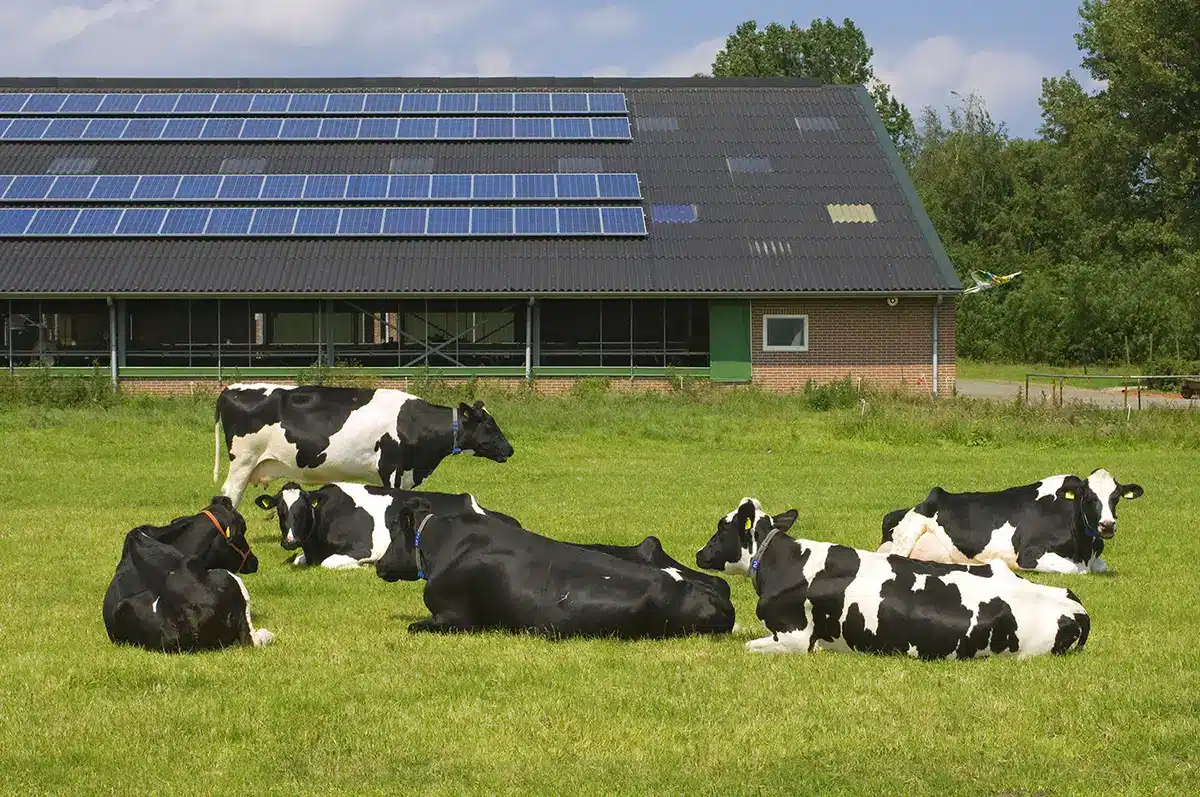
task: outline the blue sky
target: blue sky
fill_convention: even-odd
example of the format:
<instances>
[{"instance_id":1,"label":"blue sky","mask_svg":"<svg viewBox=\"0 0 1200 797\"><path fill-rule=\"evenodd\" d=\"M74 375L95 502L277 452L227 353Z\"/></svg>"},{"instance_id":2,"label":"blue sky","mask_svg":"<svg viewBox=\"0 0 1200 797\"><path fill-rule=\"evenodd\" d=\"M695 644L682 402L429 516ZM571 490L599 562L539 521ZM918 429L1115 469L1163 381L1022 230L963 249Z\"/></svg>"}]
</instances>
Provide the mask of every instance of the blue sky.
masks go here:
<instances>
[{"instance_id":1,"label":"blue sky","mask_svg":"<svg viewBox=\"0 0 1200 797\"><path fill-rule=\"evenodd\" d=\"M1071 69L1079 74L1079 54L1072 39L1079 26L1075 0L1008 0L1002 3L961 0L842 0L838 2L719 2L715 0L618 2L523 0L74 0L0 0L0 73L8 75L192 76L429 75L688 75L707 68L726 35L745 19L807 23L815 17L853 18L874 47L876 71L914 111L929 103L940 109L954 100L949 91L979 91L996 117L1006 121L1015 135L1033 135L1039 121L1037 101L1041 78Z\"/></svg>"}]
</instances>

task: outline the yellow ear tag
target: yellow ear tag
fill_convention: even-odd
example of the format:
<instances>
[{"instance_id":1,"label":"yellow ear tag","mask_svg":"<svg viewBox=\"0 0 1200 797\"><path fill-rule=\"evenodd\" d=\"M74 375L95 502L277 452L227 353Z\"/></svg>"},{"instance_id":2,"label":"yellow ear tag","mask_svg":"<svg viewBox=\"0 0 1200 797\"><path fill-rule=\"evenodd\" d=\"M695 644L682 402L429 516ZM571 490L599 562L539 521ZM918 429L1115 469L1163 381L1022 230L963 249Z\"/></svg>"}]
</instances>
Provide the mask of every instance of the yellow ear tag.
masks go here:
<instances>
[{"instance_id":1,"label":"yellow ear tag","mask_svg":"<svg viewBox=\"0 0 1200 797\"><path fill-rule=\"evenodd\" d=\"M1128 491L1122 496L1126 499L1133 499L1135 496L1133 491Z\"/></svg>"},{"instance_id":2,"label":"yellow ear tag","mask_svg":"<svg viewBox=\"0 0 1200 797\"><path fill-rule=\"evenodd\" d=\"M1074 499L1075 497L1075 493L1071 491L1069 491L1064 493L1064 498L1069 499Z\"/></svg>"}]
</instances>

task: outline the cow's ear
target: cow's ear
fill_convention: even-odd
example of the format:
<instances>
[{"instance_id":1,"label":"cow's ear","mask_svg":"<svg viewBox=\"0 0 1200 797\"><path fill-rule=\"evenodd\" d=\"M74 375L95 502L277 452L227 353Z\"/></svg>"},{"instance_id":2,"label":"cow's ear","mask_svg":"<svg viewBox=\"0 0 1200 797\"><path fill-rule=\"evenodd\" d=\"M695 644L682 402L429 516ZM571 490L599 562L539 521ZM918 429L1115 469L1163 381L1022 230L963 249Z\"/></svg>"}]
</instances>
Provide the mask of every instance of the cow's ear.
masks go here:
<instances>
[{"instance_id":1,"label":"cow's ear","mask_svg":"<svg viewBox=\"0 0 1200 797\"><path fill-rule=\"evenodd\" d=\"M476 400L474 404L474 409L477 411L484 411L484 402L481 400Z\"/></svg>"},{"instance_id":2,"label":"cow's ear","mask_svg":"<svg viewBox=\"0 0 1200 797\"><path fill-rule=\"evenodd\" d=\"M1140 485L1134 484L1127 484L1120 487L1122 499L1132 500L1142 496L1144 491Z\"/></svg>"},{"instance_id":3,"label":"cow's ear","mask_svg":"<svg viewBox=\"0 0 1200 797\"><path fill-rule=\"evenodd\" d=\"M472 417L474 414L473 408L469 405L464 402L460 402L458 409L460 414L465 417Z\"/></svg>"},{"instance_id":4,"label":"cow's ear","mask_svg":"<svg viewBox=\"0 0 1200 797\"><path fill-rule=\"evenodd\" d=\"M254 499L255 505L264 510L268 510L274 508L276 504L275 496L273 496L266 494L261 494Z\"/></svg>"},{"instance_id":5,"label":"cow's ear","mask_svg":"<svg viewBox=\"0 0 1200 797\"><path fill-rule=\"evenodd\" d=\"M787 532L794 524L798 516L798 511L795 509L789 509L773 518L772 526L782 532Z\"/></svg>"},{"instance_id":6,"label":"cow's ear","mask_svg":"<svg viewBox=\"0 0 1200 797\"><path fill-rule=\"evenodd\" d=\"M231 509L233 508L232 500L228 496L221 495L212 497L211 503L215 505L221 505Z\"/></svg>"}]
</instances>

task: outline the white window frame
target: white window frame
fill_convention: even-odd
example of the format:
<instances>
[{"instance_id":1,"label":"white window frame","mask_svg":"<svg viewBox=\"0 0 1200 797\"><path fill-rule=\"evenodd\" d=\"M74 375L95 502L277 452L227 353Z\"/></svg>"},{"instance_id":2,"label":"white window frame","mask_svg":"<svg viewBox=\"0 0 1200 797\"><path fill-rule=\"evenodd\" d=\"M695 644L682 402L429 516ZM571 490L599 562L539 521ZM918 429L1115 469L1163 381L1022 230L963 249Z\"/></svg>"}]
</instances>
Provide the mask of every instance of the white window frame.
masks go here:
<instances>
[{"instance_id":1,"label":"white window frame","mask_svg":"<svg viewBox=\"0 0 1200 797\"><path fill-rule=\"evenodd\" d=\"M762 351L767 352L807 352L809 348L810 331L808 314L764 314L762 332ZM768 324L771 319L784 319L789 320L802 319L804 323L805 341L804 346L773 346L768 344Z\"/></svg>"}]
</instances>

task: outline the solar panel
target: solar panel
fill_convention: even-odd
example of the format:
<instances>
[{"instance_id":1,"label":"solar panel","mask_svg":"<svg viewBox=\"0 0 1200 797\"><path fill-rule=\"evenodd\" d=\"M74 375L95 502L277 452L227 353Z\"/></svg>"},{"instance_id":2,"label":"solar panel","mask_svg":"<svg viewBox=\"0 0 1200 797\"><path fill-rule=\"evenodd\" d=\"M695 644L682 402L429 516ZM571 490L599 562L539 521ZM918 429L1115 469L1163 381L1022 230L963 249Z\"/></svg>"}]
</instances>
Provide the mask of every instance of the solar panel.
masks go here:
<instances>
[{"instance_id":1,"label":"solar panel","mask_svg":"<svg viewBox=\"0 0 1200 797\"><path fill-rule=\"evenodd\" d=\"M557 196L561 198L574 199L587 199L598 198L597 176L593 174L557 174L556 178Z\"/></svg>"},{"instance_id":2,"label":"solar panel","mask_svg":"<svg viewBox=\"0 0 1200 797\"><path fill-rule=\"evenodd\" d=\"M640 199L642 195L638 175L633 173L620 173L616 174L597 174L599 197L603 199Z\"/></svg>"},{"instance_id":3,"label":"solar panel","mask_svg":"<svg viewBox=\"0 0 1200 797\"><path fill-rule=\"evenodd\" d=\"M491 200L500 199L512 199L514 195L514 175L510 174L474 174L471 198Z\"/></svg>"},{"instance_id":4,"label":"solar panel","mask_svg":"<svg viewBox=\"0 0 1200 797\"><path fill-rule=\"evenodd\" d=\"M626 113L628 108L624 94L617 92L557 92L379 92L369 93L347 92L207 92L187 93L165 92L135 93L0 93L0 114L57 115L121 114L172 115L314 114L318 115L403 114L461 115L474 113L500 115L544 114L567 115Z\"/></svg>"},{"instance_id":5,"label":"solar panel","mask_svg":"<svg viewBox=\"0 0 1200 797\"><path fill-rule=\"evenodd\" d=\"M388 195L388 175L350 175L345 195L347 199L377 200L386 199Z\"/></svg>"},{"instance_id":6,"label":"solar panel","mask_svg":"<svg viewBox=\"0 0 1200 797\"><path fill-rule=\"evenodd\" d=\"M133 200L168 200L174 198L182 179L183 175L147 175L142 177L134 191ZM56 182L56 190L58 186Z\"/></svg>"},{"instance_id":7,"label":"solar panel","mask_svg":"<svg viewBox=\"0 0 1200 797\"><path fill-rule=\"evenodd\" d=\"M591 137L595 139L632 139L630 125L628 117L597 117L591 119Z\"/></svg>"},{"instance_id":8,"label":"solar panel","mask_svg":"<svg viewBox=\"0 0 1200 797\"><path fill-rule=\"evenodd\" d=\"M265 180L262 192L260 196L261 199L298 199L302 198L306 181L306 177L302 175L268 175Z\"/></svg>"},{"instance_id":9,"label":"solar panel","mask_svg":"<svg viewBox=\"0 0 1200 797\"><path fill-rule=\"evenodd\" d=\"M241 135L245 139L275 139L279 138L284 120L277 118L255 119L246 119Z\"/></svg>"},{"instance_id":10,"label":"solar panel","mask_svg":"<svg viewBox=\"0 0 1200 797\"><path fill-rule=\"evenodd\" d=\"M43 136L52 139L81 139L88 123L88 119L66 118L60 118L52 120Z\"/></svg>"},{"instance_id":11,"label":"solar panel","mask_svg":"<svg viewBox=\"0 0 1200 797\"><path fill-rule=\"evenodd\" d=\"M96 184L89 198L93 200L127 200L132 197L138 182L139 177L131 175L105 175L97 178Z\"/></svg>"},{"instance_id":12,"label":"solar panel","mask_svg":"<svg viewBox=\"0 0 1200 797\"><path fill-rule=\"evenodd\" d=\"M348 180L348 175L310 175L307 179L303 198L310 199L341 199L345 197Z\"/></svg>"},{"instance_id":13,"label":"solar panel","mask_svg":"<svg viewBox=\"0 0 1200 797\"><path fill-rule=\"evenodd\" d=\"M50 119L14 119L4 134L5 139L23 140L40 139L50 124Z\"/></svg>"},{"instance_id":14,"label":"solar panel","mask_svg":"<svg viewBox=\"0 0 1200 797\"><path fill-rule=\"evenodd\" d=\"M199 138L204 127L205 119L199 118L175 118L169 120L160 138L164 140L193 140Z\"/></svg>"},{"instance_id":15,"label":"solar panel","mask_svg":"<svg viewBox=\"0 0 1200 797\"><path fill-rule=\"evenodd\" d=\"M331 237L549 236L553 237L646 236L645 217L640 207L486 207L264 207L213 207L86 208L80 207L0 208L0 237L61 237L66 236L147 238L183 236L224 237L272 236Z\"/></svg>"},{"instance_id":16,"label":"solar panel","mask_svg":"<svg viewBox=\"0 0 1200 797\"><path fill-rule=\"evenodd\" d=\"M437 119L436 139L470 139L475 138L475 118L446 117Z\"/></svg>"},{"instance_id":17,"label":"solar panel","mask_svg":"<svg viewBox=\"0 0 1200 797\"><path fill-rule=\"evenodd\" d=\"M31 200L44 198L52 185L55 178L51 176L37 175L23 175L15 177L5 195L5 199Z\"/></svg>"},{"instance_id":18,"label":"solar panel","mask_svg":"<svg viewBox=\"0 0 1200 797\"><path fill-rule=\"evenodd\" d=\"M217 199L257 199L261 193L265 175L226 175L223 179Z\"/></svg>"},{"instance_id":19,"label":"solar panel","mask_svg":"<svg viewBox=\"0 0 1200 797\"><path fill-rule=\"evenodd\" d=\"M196 200L205 199L215 199L219 192L222 179L221 175L185 175L182 179L175 198Z\"/></svg>"},{"instance_id":20,"label":"solar panel","mask_svg":"<svg viewBox=\"0 0 1200 797\"><path fill-rule=\"evenodd\" d=\"M432 175L404 174L405 175L390 175L388 195L389 199L425 199L430 198Z\"/></svg>"},{"instance_id":21,"label":"solar panel","mask_svg":"<svg viewBox=\"0 0 1200 797\"><path fill-rule=\"evenodd\" d=\"M513 138L518 139L553 139L554 135L552 123L554 119L548 118L516 118L514 122L514 131Z\"/></svg>"},{"instance_id":22,"label":"solar panel","mask_svg":"<svg viewBox=\"0 0 1200 797\"><path fill-rule=\"evenodd\" d=\"M158 118L135 119L130 120L121 135L122 139L138 140L155 139L160 138L165 128L167 120Z\"/></svg>"},{"instance_id":23,"label":"solar panel","mask_svg":"<svg viewBox=\"0 0 1200 797\"><path fill-rule=\"evenodd\" d=\"M698 220L698 213L695 204L652 204L651 209L652 220L657 223L681 223L694 222Z\"/></svg>"},{"instance_id":24,"label":"solar panel","mask_svg":"<svg viewBox=\"0 0 1200 797\"><path fill-rule=\"evenodd\" d=\"M514 135L514 119L502 117L481 117L476 120L475 139L494 139L499 140L512 139Z\"/></svg>"},{"instance_id":25,"label":"solar panel","mask_svg":"<svg viewBox=\"0 0 1200 797\"><path fill-rule=\"evenodd\" d=\"M80 176L62 176L57 178L46 195L47 200L86 200L94 188L98 178L93 175L84 175Z\"/></svg>"},{"instance_id":26,"label":"solar panel","mask_svg":"<svg viewBox=\"0 0 1200 797\"><path fill-rule=\"evenodd\" d=\"M457 174L437 174L432 176L432 187L430 197L436 199L469 199L472 195L472 176L468 174L463 175Z\"/></svg>"}]
</instances>

